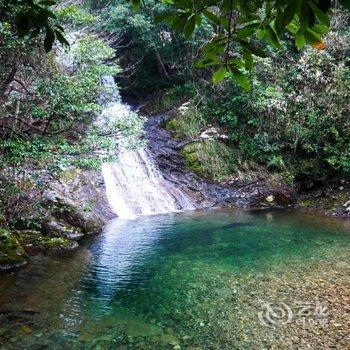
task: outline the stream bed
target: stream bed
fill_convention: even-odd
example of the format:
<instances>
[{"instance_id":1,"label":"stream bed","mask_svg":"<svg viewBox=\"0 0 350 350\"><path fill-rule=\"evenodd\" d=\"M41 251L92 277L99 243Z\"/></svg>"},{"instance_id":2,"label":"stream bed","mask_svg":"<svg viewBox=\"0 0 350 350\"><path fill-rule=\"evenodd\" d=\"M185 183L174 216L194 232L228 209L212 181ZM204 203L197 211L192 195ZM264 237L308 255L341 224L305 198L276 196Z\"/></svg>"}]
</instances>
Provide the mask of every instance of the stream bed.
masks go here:
<instances>
[{"instance_id":1,"label":"stream bed","mask_svg":"<svg viewBox=\"0 0 350 350\"><path fill-rule=\"evenodd\" d=\"M350 222L313 216L292 211L267 211L247 212L227 210L212 210L166 214L143 217L132 220L114 220L106 227L103 233L84 242L82 247L73 256L61 257L38 254L28 266L16 272L0 276L0 349L231 349L350 349Z\"/></svg>"}]
</instances>

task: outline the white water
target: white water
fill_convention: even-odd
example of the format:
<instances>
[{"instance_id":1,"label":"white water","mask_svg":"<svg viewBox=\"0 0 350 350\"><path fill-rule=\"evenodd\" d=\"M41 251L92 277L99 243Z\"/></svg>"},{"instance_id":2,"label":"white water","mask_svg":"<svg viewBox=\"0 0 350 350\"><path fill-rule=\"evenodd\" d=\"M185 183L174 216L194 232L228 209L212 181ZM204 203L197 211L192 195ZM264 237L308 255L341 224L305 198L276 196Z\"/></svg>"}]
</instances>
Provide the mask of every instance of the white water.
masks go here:
<instances>
[{"instance_id":1,"label":"white water","mask_svg":"<svg viewBox=\"0 0 350 350\"><path fill-rule=\"evenodd\" d=\"M107 197L112 210L121 218L134 218L138 216L194 209L190 198L179 189L166 180L156 166L149 151L146 147L130 150L126 149L128 144L126 139L121 142L121 149L116 162L103 164L102 171L104 178ZM100 122L104 120L115 122L129 118L133 118L133 114L130 110L130 107L122 102L112 77L106 77L103 84L112 90L112 102L109 102L101 115Z\"/></svg>"}]
</instances>

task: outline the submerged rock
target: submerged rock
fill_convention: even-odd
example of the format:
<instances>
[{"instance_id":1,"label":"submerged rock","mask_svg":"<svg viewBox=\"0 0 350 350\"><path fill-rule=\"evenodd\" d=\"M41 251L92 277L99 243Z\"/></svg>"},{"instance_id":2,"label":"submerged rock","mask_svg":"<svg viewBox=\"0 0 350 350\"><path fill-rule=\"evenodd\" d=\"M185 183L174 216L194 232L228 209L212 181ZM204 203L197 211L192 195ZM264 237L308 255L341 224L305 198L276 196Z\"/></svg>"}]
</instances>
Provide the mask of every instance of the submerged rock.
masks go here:
<instances>
[{"instance_id":1,"label":"submerged rock","mask_svg":"<svg viewBox=\"0 0 350 350\"><path fill-rule=\"evenodd\" d=\"M0 229L0 271L4 271L23 266L27 263L27 256L23 248L15 236L10 232L4 229Z\"/></svg>"}]
</instances>

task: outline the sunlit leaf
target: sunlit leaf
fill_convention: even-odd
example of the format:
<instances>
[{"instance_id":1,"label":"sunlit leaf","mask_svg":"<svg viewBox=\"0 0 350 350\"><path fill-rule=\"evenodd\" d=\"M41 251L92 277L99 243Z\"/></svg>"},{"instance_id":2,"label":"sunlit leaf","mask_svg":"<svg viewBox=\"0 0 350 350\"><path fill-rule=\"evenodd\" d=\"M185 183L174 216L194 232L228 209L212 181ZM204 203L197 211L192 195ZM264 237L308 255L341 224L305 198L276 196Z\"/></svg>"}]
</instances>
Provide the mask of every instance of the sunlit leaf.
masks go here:
<instances>
[{"instance_id":1,"label":"sunlit leaf","mask_svg":"<svg viewBox=\"0 0 350 350\"><path fill-rule=\"evenodd\" d=\"M219 69L213 74L212 79L214 84L217 84L221 82L225 77L227 73L227 69L226 67L222 67Z\"/></svg>"}]
</instances>

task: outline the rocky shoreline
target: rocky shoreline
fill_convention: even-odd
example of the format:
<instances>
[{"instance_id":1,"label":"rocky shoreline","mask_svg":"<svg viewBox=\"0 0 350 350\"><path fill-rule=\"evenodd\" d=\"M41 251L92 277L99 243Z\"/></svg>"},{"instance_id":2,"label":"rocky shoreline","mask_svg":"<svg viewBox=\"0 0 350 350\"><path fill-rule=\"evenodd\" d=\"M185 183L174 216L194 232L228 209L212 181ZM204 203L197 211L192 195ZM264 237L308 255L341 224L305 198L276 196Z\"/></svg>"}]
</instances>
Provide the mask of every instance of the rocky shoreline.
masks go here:
<instances>
[{"instance_id":1,"label":"rocky shoreline","mask_svg":"<svg viewBox=\"0 0 350 350\"><path fill-rule=\"evenodd\" d=\"M46 187L39 200L41 227L37 229L10 230L6 229L0 230L0 271L9 271L27 264L31 254L42 251L57 254L65 254L73 252L79 247L79 241L88 236L99 233L102 229L104 224L115 217L108 204L104 191L104 186L102 175L96 171L76 171L72 170L70 174L60 178L47 180Z\"/></svg>"}]
</instances>

